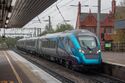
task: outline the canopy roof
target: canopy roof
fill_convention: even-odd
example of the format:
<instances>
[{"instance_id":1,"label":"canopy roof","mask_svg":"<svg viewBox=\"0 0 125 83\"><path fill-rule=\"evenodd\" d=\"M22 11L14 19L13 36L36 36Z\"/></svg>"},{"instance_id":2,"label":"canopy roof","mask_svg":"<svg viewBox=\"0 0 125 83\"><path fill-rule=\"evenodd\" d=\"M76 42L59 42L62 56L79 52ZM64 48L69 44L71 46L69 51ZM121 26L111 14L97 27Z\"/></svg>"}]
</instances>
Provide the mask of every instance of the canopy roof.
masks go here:
<instances>
[{"instance_id":1,"label":"canopy roof","mask_svg":"<svg viewBox=\"0 0 125 83\"><path fill-rule=\"evenodd\" d=\"M20 28L24 26L26 24L36 16L38 15L51 5L58 0L0 0L0 28L18 28L16 27Z\"/></svg>"}]
</instances>

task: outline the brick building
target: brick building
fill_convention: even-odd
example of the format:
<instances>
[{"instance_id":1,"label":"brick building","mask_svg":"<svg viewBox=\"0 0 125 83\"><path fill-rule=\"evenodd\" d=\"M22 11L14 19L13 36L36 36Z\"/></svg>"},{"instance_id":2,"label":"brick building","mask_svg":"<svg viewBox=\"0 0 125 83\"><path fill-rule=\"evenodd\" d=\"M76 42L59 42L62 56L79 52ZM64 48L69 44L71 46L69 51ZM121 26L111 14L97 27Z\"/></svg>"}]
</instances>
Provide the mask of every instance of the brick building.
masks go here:
<instances>
[{"instance_id":1,"label":"brick building","mask_svg":"<svg viewBox=\"0 0 125 83\"><path fill-rule=\"evenodd\" d=\"M101 13L100 18L100 27L101 25L100 30L100 38L102 50L104 50L104 48L106 44L107 43L111 44L112 42L111 34L113 33L114 27L115 14L116 6L116 1L114 0L112 0L112 10L108 12L110 13ZM76 25L76 29L86 29L92 32L96 33L97 23L97 13L92 13L90 9L89 13L82 13L81 10L81 4L79 1L78 7L78 11Z\"/></svg>"}]
</instances>

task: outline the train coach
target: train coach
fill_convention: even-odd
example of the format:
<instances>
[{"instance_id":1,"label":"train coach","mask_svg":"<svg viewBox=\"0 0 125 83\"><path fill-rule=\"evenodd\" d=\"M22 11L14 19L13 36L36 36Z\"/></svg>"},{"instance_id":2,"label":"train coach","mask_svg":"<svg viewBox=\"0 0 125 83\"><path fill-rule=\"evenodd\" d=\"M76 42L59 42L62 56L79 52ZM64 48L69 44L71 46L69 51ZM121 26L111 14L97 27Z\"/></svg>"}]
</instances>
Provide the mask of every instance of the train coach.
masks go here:
<instances>
[{"instance_id":1,"label":"train coach","mask_svg":"<svg viewBox=\"0 0 125 83\"><path fill-rule=\"evenodd\" d=\"M45 36L35 38L23 39L18 40L17 45L18 48L22 50L27 52L39 54L39 55L62 64L63 64L68 67L71 68L74 66L89 65L100 65L102 63L101 52L100 43L98 39L95 34L94 34L87 30L83 30L78 29L78 30L67 31L58 33L43 35Z\"/></svg>"}]
</instances>

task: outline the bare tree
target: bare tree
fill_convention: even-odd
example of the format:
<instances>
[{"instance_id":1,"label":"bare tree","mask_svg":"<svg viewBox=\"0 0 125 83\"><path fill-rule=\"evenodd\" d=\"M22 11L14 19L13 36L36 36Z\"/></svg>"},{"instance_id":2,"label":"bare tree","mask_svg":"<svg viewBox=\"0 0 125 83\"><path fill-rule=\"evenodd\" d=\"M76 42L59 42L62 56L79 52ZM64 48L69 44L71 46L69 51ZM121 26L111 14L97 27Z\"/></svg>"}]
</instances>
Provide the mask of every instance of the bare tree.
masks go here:
<instances>
[{"instance_id":1,"label":"bare tree","mask_svg":"<svg viewBox=\"0 0 125 83\"><path fill-rule=\"evenodd\" d=\"M116 16L116 20L125 19L125 0L124 0L119 4L121 5L117 6L116 13L115 18Z\"/></svg>"}]
</instances>

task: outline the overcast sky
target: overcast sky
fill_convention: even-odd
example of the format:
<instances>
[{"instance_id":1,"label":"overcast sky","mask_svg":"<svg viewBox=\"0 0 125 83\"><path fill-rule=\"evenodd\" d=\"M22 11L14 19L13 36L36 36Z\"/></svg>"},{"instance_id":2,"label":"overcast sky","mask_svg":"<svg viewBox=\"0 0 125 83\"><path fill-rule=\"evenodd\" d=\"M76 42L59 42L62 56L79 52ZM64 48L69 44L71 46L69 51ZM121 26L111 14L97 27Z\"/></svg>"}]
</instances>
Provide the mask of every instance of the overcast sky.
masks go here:
<instances>
[{"instance_id":1,"label":"overcast sky","mask_svg":"<svg viewBox=\"0 0 125 83\"><path fill-rule=\"evenodd\" d=\"M31 21L24 26L24 28L34 28L34 27L38 28L42 28L44 31L45 25L49 22L44 20L48 20L48 16L51 16L51 20L53 28L55 29L56 25L60 23L64 23L64 22L56 7L56 5L58 6L60 11L61 11L62 14L65 19L66 20L70 20L70 21L66 23L68 23L74 26L72 27L75 27L76 23L77 11L78 7L78 5L77 7L79 1L80 1L82 6L81 11L84 12L89 12L90 8L91 10L91 12L97 12L97 7L93 7L93 6L97 6L97 1L99 0L59 0L56 2L48 8L43 12L36 17ZM111 1L113 0L101 0L101 12L104 13L109 13L109 12L111 9ZM12 30L14 29L8 30L10 29L6 30L6 32L14 32L14 33L18 31L16 30ZM116 4L119 5L121 1L124 1L122 0L116 0ZM84 7L84 5L89 5L89 7ZM0 33L3 33L3 31L2 29ZM70 6L72 5L77 5L75 6ZM22 32L21 29L20 31ZM40 19L40 21L38 20ZM39 16L39 19L38 18Z\"/></svg>"},{"instance_id":2,"label":"overcast sky","mask_svg":"<svg viewBox=\"0 0 125 83\"><path fill-rule=\"evenodd\" d=\"M90 8L91 10L91 12L97 12L97 7L93 7L93 6L97 6L97 1L99 0L59 0L52 5L39 15L37 15L39 16L35 18L26 25L24 27L30 28L30 27L34 28L32 27L44 28L45 26L48 22L44 20L48 20L48 16L51 16L51 20L53 28L59 23L64 23L64 22L56 7L56 3L59 8L61 12L65 19L66 20L70 20L70 21L66 23L69 23L75 27L76 22L77 12L78 6L77 6L79 1L81 2L82 8L81 7L82 12L89 12ZM101 12L104 13L109 13L109 12L111 9L111 1L113 0L101 0ZM116 4L119 5L122 0L116 0ZM84 5L89 5L89 7L84 7ZM39 23L38 17L40 18L40 22ZM75 6L70 6L72 5L77 5Z\"/></svg>"}]
</instances>

